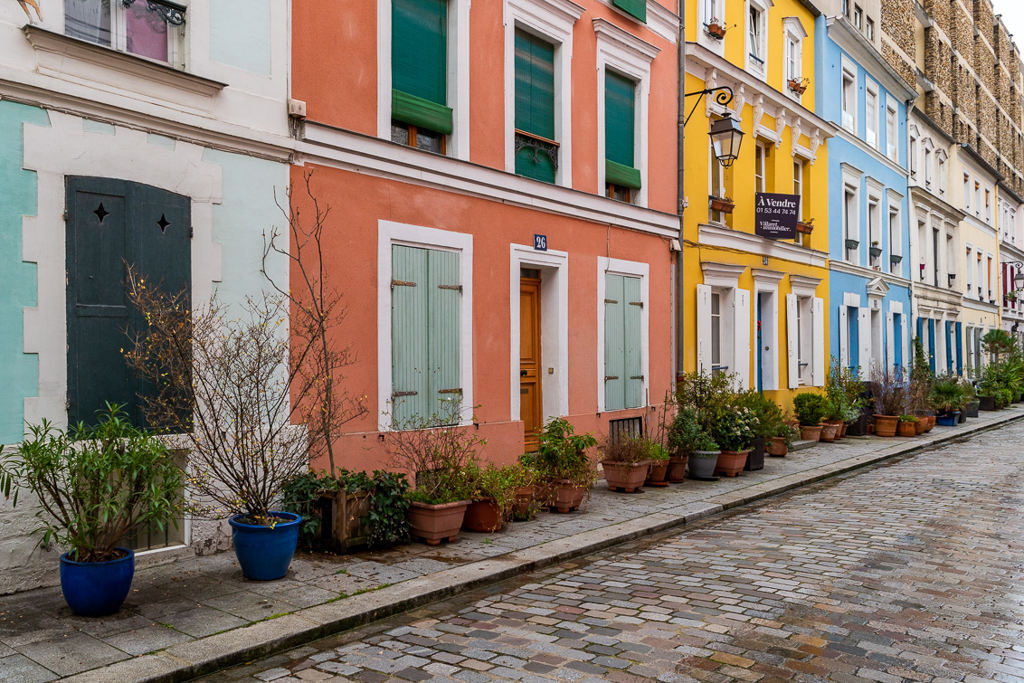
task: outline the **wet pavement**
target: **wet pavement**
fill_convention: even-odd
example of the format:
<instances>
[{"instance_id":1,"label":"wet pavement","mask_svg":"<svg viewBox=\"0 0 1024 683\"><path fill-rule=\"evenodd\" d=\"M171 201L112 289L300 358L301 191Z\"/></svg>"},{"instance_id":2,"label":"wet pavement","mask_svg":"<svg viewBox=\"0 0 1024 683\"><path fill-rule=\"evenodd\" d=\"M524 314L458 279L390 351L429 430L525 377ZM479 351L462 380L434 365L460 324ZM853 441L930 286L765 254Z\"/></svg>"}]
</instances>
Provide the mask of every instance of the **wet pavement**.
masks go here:
<instances>
[{"instance_id":1,"label":"wet pavement","mask_svg":"<svg viewBox=\"0 0 1024 683\"><path fill-rule=\"evenodd\" d=\"M706 521L696 528L638 542L439 603L292 651L202 678L203 683L234 683L319 681L488 683L492 681L595 683L774 681L898 682L903 681L1024 681L1024 589L1019 587L1024 559L1024 492L1021 471L1024 424L1015 424L928 452L829 481Z\"/></svg>"}]
</instances>

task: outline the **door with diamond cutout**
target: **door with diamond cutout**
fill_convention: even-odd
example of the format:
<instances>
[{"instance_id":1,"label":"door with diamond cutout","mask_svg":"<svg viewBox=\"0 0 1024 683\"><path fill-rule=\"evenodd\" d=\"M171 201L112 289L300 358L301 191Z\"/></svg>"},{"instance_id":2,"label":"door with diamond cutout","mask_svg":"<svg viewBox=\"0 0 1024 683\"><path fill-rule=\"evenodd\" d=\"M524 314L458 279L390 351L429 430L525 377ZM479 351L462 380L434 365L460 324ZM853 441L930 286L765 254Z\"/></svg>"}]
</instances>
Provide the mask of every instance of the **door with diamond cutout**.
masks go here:
<instances>
[{"instance_id":1,"label":"door with diamond cutout","mask_svg":"<svg viewBox=\"0 0 1024 683\"><path fill-rule=\"evenodd\" d=\"M130 347L129 333L142 327L142 316L129 305L126 289L126 272L129 264L150 286L158 286L167 293L185 292L185 300L191 305L191 210L189 198L135 182L104 178L70 177L66 179L67 203L66 258L67 272L68 422L92 423L106 402L124 404L132 424L146 426L139 397L151 391L132 373L123 355Z\"/></svg>"}]
</instances>

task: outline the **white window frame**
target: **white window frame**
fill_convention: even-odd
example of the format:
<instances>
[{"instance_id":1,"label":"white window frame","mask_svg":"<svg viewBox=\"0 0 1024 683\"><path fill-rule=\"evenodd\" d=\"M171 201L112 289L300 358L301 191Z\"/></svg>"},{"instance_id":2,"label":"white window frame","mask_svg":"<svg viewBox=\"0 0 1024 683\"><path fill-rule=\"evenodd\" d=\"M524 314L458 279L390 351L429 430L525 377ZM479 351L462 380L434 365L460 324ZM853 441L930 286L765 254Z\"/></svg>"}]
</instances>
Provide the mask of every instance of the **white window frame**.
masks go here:
<instances>
[{"instance_id":1,"label":"white window frame","mask_svg":"<svg viewBox=\"0 0 1024 683\"><path fill-rule=\"evenodd\" d=\"M757 346L756 327L752 330L752 345L754 364L754 372L752 384L756 387L757 372L761 373L762 387L764 391L773 391L782 389L779 356L779 335L781 319L779 313L780 307L779 284L784 276L783 272L753 269L754 287L751 302L751 307L756 326L756 311L761 294L770 295L771 305L769 311L762 310L761 347ZM769 363L764 362L765 355L769 355Z\"/></svg>"},{"instance_id":2,"label":"white window frame","mask_svg":"<svg viewBox=\"0 0 1024 683\"><path fill-rule=\"evenodd\" d=\"M597 413L605 412L605 311L606 275L611 274L640 278L642 307L641 312L641 364L644 387L644 396L641 408L650 405L650 392L651 378L650 374L649 295L650 265L647 263L602 257L597 258L597 346L596 350L597 364Z\"/></svg>"},{"instance_id":3,"label":"white window frame","mask_svg":"<svg viewBox=\"0 0 1024 683\"><path fill-rule=\"evenodd\" d=\"M470 160L470 94L469 89L470 71L470 38L469 28L470 0L448 0L448 26L447 97L448 105L452 110L453 133L447 137L446 155L463 160ZM377 4L378 15L377 20L378 33L377 48L378 85L377 120L378 138L390 141L392 137L392 0L379 0Z\"/></svg>"},{"instance_id":4,"label":"white window frame","mask_svg":"<svg viewBox=\"0 0 1024 683\"><path fill-rule=\"evenodd\" d=\"M899 163L899 128L898 107L893 98L887 92L885 109L886 115L886 155L891 161Z\"/></svg>"},{"instance_id":5,"label":"white window frame","mask_svg":"<svg viewBox=\"0 0 1024 683\"><path fill-rule=\"evenodd\" d=\"M757 141L755 145L755 192L767 192L766 175L767 153L767 147L763 142Z\"/></svg>"},{"instance_id":6,"label":"white window frame","mask_svg":"<svg viewBox=\"0 0 1024 683\"><path fill-rule=\"evenodd\" d=\"M947 162L948 156L944 150L939 149L936 152L937 169L938 193L940 196L944 196L946 192L948 182L947 173Z\"/></svg>"},{"instance_id":7,"label":"white window frame","mask_svg":"<svg viewBox=\"0 0 1024 683\"><path fill-rule=\"evenodd\" d=\"M707 287L720 295L720 310L723 324L720 339L722 343L722 365L728 368L727 374L737 374L737 388L744 389L749 388L751 371L750 363L752 318L750 318L750 298L752 294L750 290L740 290L739 277L746 271L746 267L734 264L703 262L701 265L703 273L703 284L698 287ZM698 369L701 369L702 345L705 340L700 339L700 329L702 324L698 319ZM746 298L748 320L741 320L742 311L740 296ZM746 357L742 359L737 351L746 345ZM710 361L711 355L710 350L706 354L709 367L702 368L711 373ZM710 338L707 342L710 347Z\"/></svg>"},{"instance_id":8,"label":"white window frame","mask_svg":"<svg viewBox=\"0 0 1024 683\"><path fill-rule=\"evenodd\" d=\"M724 56L725 39L719 40L710 36L705 29L711 19L717 19L721 24L725 25L727 14L727 0L697 0L698 10L697 42L719 56Z\"/></svg>"},{"instance_id":9,"label":"white window frame","mask_svg":"<svg viewBox=\"0 0 1024 683\"><path fill-rule=\"evenodd\" d=\"M725 193L724 168L717 160L711 141L708 141L709 149L708 180L708 190L709 196L713 196L724 199ZM720 225L725 225L727 221L726 214L722 212L717 212L712 210L709 201L708 221L713 224ZM717 195L713 192L717 173L717 184L721 193ZM714 215L716 212L718 215L717 220Z\"/></svg>"},{"instance_id":10,"label":"white window frame","mask_svg":"<svg viewBox=\"0 0 1024 683\"><path fill-rule=\"evenodd\" d=\"M859 85L857 67L844 56L841 61L841 126L855 136L858 134Z\"/></svg>"},{"instance_id":11,"label":"white window frame","mask_svg":"<svg viewBox=\"0 0 1024 683\"><path fill-rule=\"evenodd\" d=\"M880 105L879 87L877 83L871 79L866 77L865 80L865 128L864 139L868 146L880 151L881 149L881 135L879 123L881 103ZM870 106L873 100L874 106Z\"/></svg>"},{"instance_id":12,"label":"white window frame","mask_svg":"<svg viewBox=\"0 0 1024 683\"><path fill-rule=\"evenodd\" d=\"M821 279L789 274L791 295L797 297L798 321L797 332L800 354L794 353L798 368L798 386L823 386L825 382L826 357L823 340L820 349L814 340L816 335L824 336L824 301L817 297L817 289ZM802 370L799 366L801 360L806 360L806 366Z\"/></svg>"},{"instance_id":13,"label":"white window frame","mask_svg":"<svg viewBox=\"0 0 1024 683\"><path fill-rule=\"evenodd\" d=\"M971 178L969 173L965 172L963 175L964 189L964 208L969 214L971 207L971 199L972 195L971 186Z\"/></svg>"},{"instance_id":14,"label":"white window frame","mask_svg":"<svg viewBox=\"0 0 1024 683\"><path fill-rule=\"evenodd\" d=\"M520 29L554 45L555 139L559 144L558 163L554 184L572 188L572 82L571 73L573 50L573 27L585 9L574 3L557 0L506 0L504 17L505 37L505 171L515 173L515 30Z\"/></svg>"},{"instance_id":15,"label":"white window frame","mask_svg":"<svg viewBox=\"0 0 1024 683\"><path fill-rule=\"evenodd\" d=\"M606 179L605 118L606 74L608 69L635 82L634 113L634 161L641 176L641 188L635 192L632 203L641 206L648 206L648 168L650 113L651 62L661 50L601 18L594 18L592 23L597 40L597 115L598 119L597 154L598 186L600 194L605 195Z\"/></svg>"},{"instance_id":16,"label":"white window frame","mask_svg":"<svg viewBox=\"0 0 1024 683\"><path fill-rule=\"evenodd\" d=\"M166 64L176 70L183 71L187 70L186 47L189 41L187 33L190 21L196 19L186 10L184 24L180 26L173 26L167 22L167 48L168 56ZM130 10L120 1L111 1L110 6L110 32L111 42L109 46L105 45L100 46L128 55L135 56L144 59L151 58L128 51L127 46L127 23L126 12ZM61 33L66 35L65 18L64 8L66 0L59 0L59 20L61 24ZM177 4L185 5L188 10L195 11L193 4L190 0L176 0ZM44 10L49 10L48 3L40 2ZM165 63L158 60L151 60L160 63Z\"/></svg>"},{"instance_id":17,"label":"white window frame","mask_svg":"<svg viewBox=\"0 0 1024 683\"><path fill-rule=\"evenodd\" d=\"M378 430L382 432L393 430L385 412L392 398L393 384L392 351L392 246L399 245L455 252L459 253L460 282L463 288L460 311L460 381L463 411L461 425L472 425L473 388L473 235L383 220L378 220L378 307L377 311L378 387Z\"/></svg>"},{"instance_id":18,"label":"white window frame","mask_svg":"<svg viewBox=\"0 0 1024 683\"><path fill-rule=\"evenodd\" d=\"M886 226L888 233L888 268L882 268L896 276L902 276L903 260L898 264L894 264L891 259L892 256L903 256L903 245L902 204L903 196L891 189L887 189L887 210L885 214L887 221ZM895 215L895 230L893 230L893 223ZM887 254L883 253L883 259Z\"/></svg>"},{"instance_id":19,"label":"white window frame","mask_svg":"<svg viewBox=\"0 0 1024 683\"><path fill-rule=\"evenodd\" d=\"M784 39L785 79L783 85L783 90L787 96L798 102L802 102L802 95L789 88L788 83L789 79L803 80L803 41L808 35L798 17L787 17L783 19Z\"/></svg>"},{"instance_id":20,"label":"white window frame","mask_svg":"<svg viewBox=\"0 0 1024 683\"><path fill-rule=\"evenodd\" d=\"M964 252L966 263L965 277L966 293L970 296L974 296L973 288L975 276L974 257L974 251L973 247L970 243L966 243Z\"/></svg>"},{"instance_id":21,"label":"white window frame","mask_svg":"<svg viewBox=\"0 0 1024 683\"><path fill-rule=\"evenodd\" d=\"M850 257L850 252L846 247L845 240L852 239L862 243L861 237L860 218L861 186L862 172L849 165L844 163L842 167L843 190L842 201L843 241L841 245L843 260L854 265L860 265L860 253L862 244L853 252L853 258ZM853 211L848 213L846 205L846 193L853 193Z\"/></svg>"},{"instance_id":22,"label":"white window frame","mask_svg":"<svg viewBox=\"0 0 1024 683\"><path fill-rule=\"evenodd\" d=\"M760 80L766 80L768 43L767 30L767 21L769 10L772 5L772 0L745 0L744 17L745 22L744 41L746 70ZM751 23L753 13L757 14L757 26Z\"/></svg>"},{"instance_id":23,"label":"white window frame","mask_svg":"<svg viewBox=\"0 0 1024 683\"><path fill-rule=\"evenodd\" d=\"M908 169L911 180L916 180L919 163L918 155L919 151L918 144L919 134L918 136L916 126L911 126L911 130L909 135L908 158Z\"/></svg>"},{"instance_id":24,"label":"white window frame","mask_svg":"<svg viewBox=\"0 0 1024 683\"><path fill-rule=\"evenodd\" d=\"M804 206L803 197L806 166L807 162L802 157L795 157L793 160L793 194L799 196L797 216L798 221L804 221Z\"/></svg>"}]
</instances>

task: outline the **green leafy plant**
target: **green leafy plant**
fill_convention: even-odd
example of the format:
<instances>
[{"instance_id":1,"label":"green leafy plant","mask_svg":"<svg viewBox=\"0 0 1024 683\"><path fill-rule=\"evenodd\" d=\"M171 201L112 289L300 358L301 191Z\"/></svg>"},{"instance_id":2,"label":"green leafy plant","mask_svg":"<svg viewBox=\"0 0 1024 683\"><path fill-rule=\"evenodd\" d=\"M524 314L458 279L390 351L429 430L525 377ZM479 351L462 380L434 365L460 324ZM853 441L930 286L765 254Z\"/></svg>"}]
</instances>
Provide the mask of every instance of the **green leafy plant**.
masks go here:
<instances>
[{"instance_id":1,"label":"green leafy plant","mask_svg":"<svg viewBox=\"0 0 1024 683\"><path fill-rule=\"evenodd\" d=\"M915 416L907 414L899 416L899 422L906 423L919 423L919 418Z\"/></svg>"},{"instance_id":2,"label":"green leafy plant","mask_svg":"<svg viewBox=\"0 0 1024 683\"><path fill-rule=\"evenodd\" d=\"M995 364L999 364L1005 357L1019 352L1019 346L1017 340L1007 331L1000 329L992 329L985 334L981 340L985 351L993 355Z\"/></svg>"},{"instance_id":3,"label":"green leafy plant","mask_svg":"<svg viewBox=\"0 0 1024 683\"><path fill-rule=\"evenodd\" d=\"M754 428L756 424L756 418L749 409L741 407L719 409L711 433L712 437L722 450L733 451L741 451L749 448L751 442L754 437Z\"/></svg>"},{"instance_id":4,"label":"green leafy plant","mask_svg":"<svg viewBox=\"0 0 1024 683\"><path fill-rule=\"evenodd\" d=\"M875 409L879 415L888 416L898 416L906 413L908 405L909 384L902 368L876 369L873 377Z\"/></svg>"},{"instance_id":5,"label":"green leafy plant","mask_svg":"<svg viewBox=\"0 0 1024 683\"><path fill-rule=\"evenodd\" d=\"M388 421L394 427L383 434L385 447L389 454L391 467L416 475L415 488L407 493L410 500L428 504L442 504L471 499L475 494L474 485L467 472L467 467L477 458L477 450L486 445L486 441L478 437L471 427L461 426L463 411L460 399L443 399L438 402L438 411L429 416L414 415L401 420L392 415Z\"/></svg>"},{"instance_id":6,"label":"green leafy plant","mask_svg":"<svg viewBox=\"0 0 1024 683\"><path fill-rule=\"evenodd\" d=\"M697 418L695 409L682 407L676 413L668 430L668 444L670 451L680 456L687 456L692 454L694 450L694 443L701 435L706 435Z\"/></svg>"},{"instance_id":7,"label":"green leafy plant","mask_svg":"<svg viewBox=\"0 0 1024 683\"><path fill-rule=\"evenodd\" d=\"M776 431L770 436L778 438L784 438L787 448L791 448L795 442L801 436L799 430L784 422L782 424L778 425Z\"/></svg>"},{"instance_id":8,"label":"green leafy plant","mask_svg":"<svg viewBox=\"0 0 1024 683\"><path fill-rule=\"evenodd\" d=\"M655 461L667 461L670 459L670 455L667 449L660 443L647 439L643 440L644 450L648 460Z\"/></svg>"},{"instance_id":9,"label":"green leafy plant","mask_svg":"<svg viewBox=\"0 0 1024 683\"><path fill-rule=\"evenodd\" d=\"M829 409L829 404L827 398L821 394L813 393L800 393L794 399L794 410L801 425L806 426L817 426L827 414Z\"/></svg>"},{"instance_id":10,"label":"green leafy plant","mask_svg":"<svg viewBox=\"0 0 1024 683\"><path fill-rule=\"evenodd\" d=\"M692 442L693 451L690 457L702 457L698 454L705 453L717 454L719 450L719 446L713 438L701 429L696 435Z\"/></svg>"},{"instance_id":11,"label":"green leafy plant","mask_svg":"<svg viewBox=\"0 0 1024 683\"><path fill-rule=\"evenodd\" d=\"M516 501L516 492L518 488L530 486L533 482L533 473L521 463L512 464L500 467L488 462L483 468L473 461L468 468L468 472L476 490L476 499L482 499L487 498L492 499L501 512L502 517L506 522L512 518L512 509Z\"/></svg>"},{"instance_id":12,"label":"green leafy plant","mask_svg":"<svg viewBox=\"0 0 1024 683\"><path fill-rule=\"evenodd\" d=\"M371 546L403 543L409 540L409 527L406 513L409 506L408 492L409 486L405 474L377 470L373 472L370 506L369 512L364 518L369 530L369 542Z\"/></svg>"},{"instance_id":13,"label":"green leafy plant","mask_svg":"<svg viewBox=\"0 0 1024 683\"><path fill-rule=\"evenodd\" d=\"M862 396L863 388L858 376L858 370L843 366L838 358L832 357L830 370L825 388L828 407L825 418L831 420L840 420L844 422L849 422L857 419L865 402Z\"/></svg>"},{"instance_id":14,"label":"green leafy plant","mask_svg":"<svg viewBox=\"0 0 1024 683\"><path fill-rule=\"evenodd\" d=\"M929 397L929 404L936 411L942 414L947 414L959 410L968 402L964 384L957 375L946 375L935 378Z\"/></svg>"},{"instance_id":15,"label":"green leafy plant","mask_svg":"<svg viewBox=\"0 0 1024 683\"><path fill-rule=\"evenodd\" d=\"M94 427L80 423L65 430L56 429L46 420L30 429L31 436L14 448L0 449L0 485L6 498L14 492L13 504L17 506L20 489L31 491L38 498L41 545L55 544L69 548L71 559L81 562L100 562L119 558L118 544L134 533L153 525L161 529L176 520L182 511L183 476L174 455L159 438L130 424L121 406L108 403Z\"/></svg>"},{"instance_id":16,"label":"green leafy plant","mask_svg":"<svg viewBox=\"0 0 1024 683\"><path fill-rule=\"evenodd\" d=\"M753 436L768 439L775 435L780 425L784 425L785 417L780 406L771 399L766 397L761 393L755 390L750 390L736 395L733 402L734 406L748 409L754 418Z\"/></svg>"},{"instance_id":17,"label":"green leafy plant","mask_svg":"<svg viewBox=\"0 0 1024 683\"><path fill-rule=\"evenodd\" d=\"M650 460L646 441L641 437L627 435L614 438L605 439L602 445L603 457L604 461L626 464L635 464Z\"/></svg>"},{"instance_id":18,"label":"green leafy plant","mask_svg":"<svg viewBox=\"0 0 1024 683\"><path fill-rule=\"evenodd\" d=\"M576 434L573 425L564 418L558 417L548 422L539 436L539 446L534 465L538 473L545 478L556 481L567 480L573 485L590 487L596 480L596 469L587 454L588 450L596 446L598 442L592 433Z\"/></svg>"},{"instance_id":19,"label":"green leafy plant","mask_svg":"<svg viewBox=\"0 0 1024 683\"><path fill-rule=\"evenodd\" d=\"M318 504L323 496L338 489L338 482L327 473L310 470L295 475L286 481L282 489L282 510L300 515L299 537L300 543L310 548L314 546L322 524L322 513Z\"/></svg>"}]
</instances>

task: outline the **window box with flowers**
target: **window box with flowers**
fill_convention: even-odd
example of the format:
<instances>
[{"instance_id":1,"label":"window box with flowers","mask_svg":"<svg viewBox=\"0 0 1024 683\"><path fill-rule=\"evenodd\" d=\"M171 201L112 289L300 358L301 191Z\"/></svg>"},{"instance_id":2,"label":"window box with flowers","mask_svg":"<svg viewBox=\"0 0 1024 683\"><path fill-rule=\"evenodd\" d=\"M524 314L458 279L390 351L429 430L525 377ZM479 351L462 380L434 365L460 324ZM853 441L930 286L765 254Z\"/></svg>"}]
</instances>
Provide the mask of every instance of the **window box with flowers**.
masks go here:
<instances>
[{"instance_id":1,"label":"window box with flowers","mask_svg":"<svg viewBox=\"0 0 1024 683\"><path fill-rule=\"evenodd\" d=\"M705 32L712 37L718 40L723 40L728 29L722 21L716 18L711 18L705 25Z\"/></svg>"},{"instance_id":2,"label":"window box with flowers","mask_svg":"<svg viewBox=\"0 0 1024 683\"><path fill-rule=\"evenodd\" d=\"M792 78L788 80L787 85L789 90L799 95L803 95L810 83L810 79L806 77L801 78Z\"/></svg>"},{"instance_id":3,"label":"window box with flowers","mask_svg":"<svg viewBox=\"0 0 1024 683\"><path fill-rule=\"evenodd\" d=\"M814 219L810 218L803 221L798 221L796 229L798 233L810 235L813 231L814 227Z\"/></svg>"},{"instance_id":4,"label":"window box with flowers","mask_svg":"<svg viewBox=\"0 0 1024 683\"><path fill-rule=\"evenodd\" d=\"M727 197L717 197L713 196L709 196L709 203L711 210L727 214L731 214L735 208L735 204L731 198Z\"/></svg>"},{"instance_id":5,"label":"window box with flowers","mask_svg":"<svg viewBox=\"0 0 1024 683\"><path fill-rule=\"evenodd\" d=\"M877 258L881 255L882 251L878 241L872 241L871 245L869 249L870 255L873 259Z\"/></svg>"}]
</instances>

